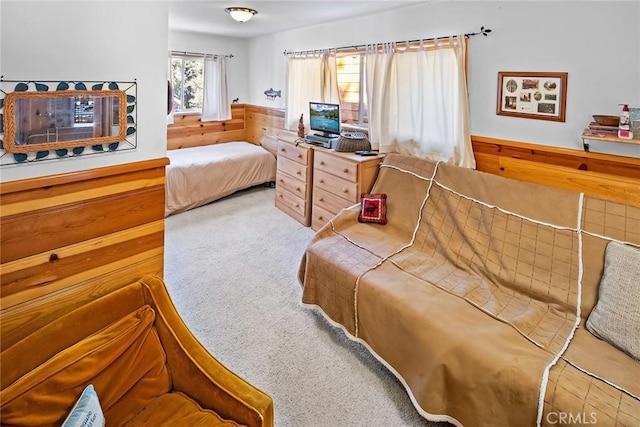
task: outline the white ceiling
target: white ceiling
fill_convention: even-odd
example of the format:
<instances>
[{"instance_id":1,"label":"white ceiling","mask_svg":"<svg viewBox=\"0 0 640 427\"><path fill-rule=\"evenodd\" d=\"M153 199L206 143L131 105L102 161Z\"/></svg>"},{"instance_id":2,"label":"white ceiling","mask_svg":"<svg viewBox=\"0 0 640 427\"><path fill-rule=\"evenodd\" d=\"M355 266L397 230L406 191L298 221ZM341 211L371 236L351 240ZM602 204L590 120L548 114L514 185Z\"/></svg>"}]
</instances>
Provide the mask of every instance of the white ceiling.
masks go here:
<instances>
[{"instance_id":1,"label":"white ceiling","mask_svg":"<svg viewBox=\"0 0 640 427\"><path fill-rule=\"evenodd\" d=\"M250 38L332 21L360 16L388 10L401 8L420 3L428 3L424 0L407 0L403 1L389 0L328 1L320 0L304 0L300 1L288 0L283 1L251 0L242 1L234 0L225 1L215 0L204 1L190 0L170 0L169 9L169 29L196 32L224 36L244 38ZM243 23L235 22L224 9L231 6L249 7L259 12L250 21Z\"/></svg>"}]
</instances>

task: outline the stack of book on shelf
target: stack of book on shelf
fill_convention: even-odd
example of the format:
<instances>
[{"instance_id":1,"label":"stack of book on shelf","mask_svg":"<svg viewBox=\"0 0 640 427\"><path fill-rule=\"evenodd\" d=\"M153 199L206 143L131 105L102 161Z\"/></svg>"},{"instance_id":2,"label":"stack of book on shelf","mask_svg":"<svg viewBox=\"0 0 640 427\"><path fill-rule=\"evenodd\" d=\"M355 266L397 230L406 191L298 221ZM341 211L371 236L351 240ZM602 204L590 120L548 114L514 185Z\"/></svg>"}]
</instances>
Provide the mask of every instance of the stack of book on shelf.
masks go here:
<instances>
[{"instance_id":1,"label":"stack of book on shelf","mask_svg":"<svg viewBox=\"0 0 640 427\"><path fill-rule=\"evenodd\" d=\"M618 130L618 126L604 125L599 124L595 122L591 122L588 128L583 131L583 136L602 137L617 137Z\"/></svg>"}]
</instances>

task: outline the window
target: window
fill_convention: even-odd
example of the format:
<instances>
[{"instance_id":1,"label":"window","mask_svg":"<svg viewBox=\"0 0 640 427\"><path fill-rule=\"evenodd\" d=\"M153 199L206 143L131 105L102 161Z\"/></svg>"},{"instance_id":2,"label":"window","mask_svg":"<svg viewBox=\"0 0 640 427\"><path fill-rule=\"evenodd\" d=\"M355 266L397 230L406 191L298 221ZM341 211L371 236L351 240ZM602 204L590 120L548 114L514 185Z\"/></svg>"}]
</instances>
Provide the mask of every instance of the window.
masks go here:
<instances>
[{"instance_id":1,"label":"window","mask_svg":"<svg viewBox=\"0 0 640 427\"><path fill-rule=\"evenodd\" d=\"M94 98L91 96L75 96L74 117L74 124L88 124L88 127L92 125L94 121Z\"/></svg>"},{"instance_id":2,"label":"window","mask_svg":"<svg viewBox=\"0 0 640 427\"><path fill-rule=\"evenodd\" d=\"M203 77L204 65L203 58L190 57L186 56L171 56L171 76L173 87L173 111L178 112L201 112L203 103Z\"/></svg>"},{"instance_id":3,"label":"window","mask_svg":"<svg viewBox=\"0 0 640 427\"><path fill-rule=\"evenodd\" d=\"M339 92L341 108L342 122L350 125L366 127L368 123L368 116L365 83L365 79L364 54L354 54L339 56L336 59L338 88Z\"/></svg>"}]
</instances>

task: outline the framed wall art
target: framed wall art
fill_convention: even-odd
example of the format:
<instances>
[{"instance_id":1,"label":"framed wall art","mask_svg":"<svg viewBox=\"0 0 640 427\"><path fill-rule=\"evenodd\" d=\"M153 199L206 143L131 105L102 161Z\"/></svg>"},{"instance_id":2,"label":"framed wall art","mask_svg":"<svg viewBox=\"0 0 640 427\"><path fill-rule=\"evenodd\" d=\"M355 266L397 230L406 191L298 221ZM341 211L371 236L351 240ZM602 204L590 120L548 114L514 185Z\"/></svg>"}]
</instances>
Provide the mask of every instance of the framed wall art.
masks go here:
<instances>
[{"instance_id":1,"label":"framed wall art","mask_svg":"<svg viewBox=\"0 0 640 427\"><path fill-rule=\"evenodd\" d=\"M565 122L567 78L568 73L564 72L510 72L502 71L498 73L497 115Z\"/></svg>"}]
</instances>

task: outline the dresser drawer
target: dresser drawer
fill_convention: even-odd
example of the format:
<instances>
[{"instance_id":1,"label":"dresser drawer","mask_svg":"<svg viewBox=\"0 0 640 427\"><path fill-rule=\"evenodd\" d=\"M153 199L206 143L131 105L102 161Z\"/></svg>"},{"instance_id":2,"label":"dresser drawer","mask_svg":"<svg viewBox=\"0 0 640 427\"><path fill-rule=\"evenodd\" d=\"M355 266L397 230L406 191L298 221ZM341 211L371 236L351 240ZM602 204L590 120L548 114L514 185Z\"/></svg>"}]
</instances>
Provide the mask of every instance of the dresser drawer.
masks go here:
<instances>
[{"instance_id":1,"label":"dresser drawer","mask_svg":"<svg viewBox=\"0 0 640 427\"><path fill-rule=\"evenodd\" d=\"M277 186L285 189L301 198L306 200L308 192L308 187L306 183L285 173L281 170L277 170L276 175L276 184Z\"/></svg>"},{"instance_id":2,"label":"dresser drawer","mask_svg":"<svg viewBox=\"0 0 640 427\"><path fill-rule=\"evenodd\" d=\"M317 205L314 205L313 208L311 222L311 227L315 232L321 228L331 220L331 219L336 215L324 209Z\"/></svg>"},{"instance_id":3,"label":"dresser drawer","mask_svg":"<svg viewBox=\"0 0 640 427\"><path fill-rule=\"evenodd\" d=\"M314 189L316 188L324 190L342 198L349 204L349 202L356 203L359 199L359 195L357 192L358 184L355 182L351 182L326 172L316 170L314 173Z\"/></svg>"},{"instance_id":4,"label":"dresser drawer","mask_svg":"<svg viewBox=\"0 0 640 427\"><path fill-rule=\"evenodd\" d=\"M306 181L307 173L307 167L301 164L286 158L278 156L277 161L277 170L284 172L287 174L304 182Z\"/></svg>"},{"instance_id":5,"label":"dresser drawer","mask_svg":"<svg viewBox=\"0 0 640 427\"><path fill-rule=\"evenodd\" d=\"M313 194L313 209L319 207L333 214L337 214L343 208L351 206L355 203L348 202L342 198L335 195L330 192L316 188Z\"/></svg>"},{"instance_id":6,"label":"dresser drawer","mask_svg":"<svg viewBox=\"0 0 640 427\"><path fill-rule=\"evenodd\" d=\"M332 155L322 152L316 152L314 158L314 167L315 171L323 171L344 179L355 183L357 180L357 163Z\"/></svg>"},{"instance_id":7,"label":"dresser drawer","mask_svg":"<svg viewBox=\"0 0 640 427\"><path fill-rule=\"evenodd\" d=\"M307 165L308 153L308 148L297 146L293 144L280 140L278 142L278 158L283 157L303 165Z\"/></svg>"},{"instance_id":8,"label":"dresser drawer","mask_svg":"<svg viewBox=\"0 0 640 427\"><path fill-rule=\"evenodd\" d=\"M305 216L306 212L306 201L302 198L280 187L276 187L276 205L283 205L296 212L300 215Z\"/></svg>"}]
</instances>

